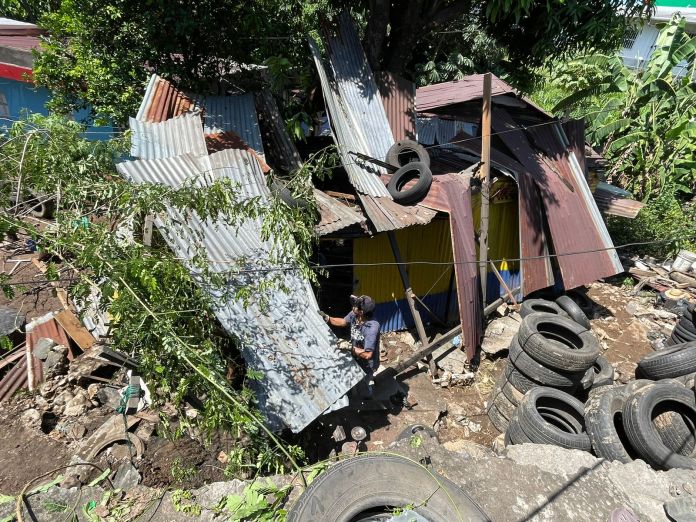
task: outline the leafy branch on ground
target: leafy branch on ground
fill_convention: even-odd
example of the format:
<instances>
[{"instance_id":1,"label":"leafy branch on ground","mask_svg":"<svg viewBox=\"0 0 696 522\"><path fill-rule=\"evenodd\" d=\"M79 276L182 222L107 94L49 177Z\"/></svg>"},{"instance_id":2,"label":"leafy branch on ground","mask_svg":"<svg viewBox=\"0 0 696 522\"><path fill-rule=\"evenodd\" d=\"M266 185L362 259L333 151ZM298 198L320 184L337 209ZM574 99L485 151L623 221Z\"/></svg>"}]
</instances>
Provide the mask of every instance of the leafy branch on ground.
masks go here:
<instances>
[{"instance_id":1,"label":"leafy branch on ground","mask_svg":"<svg viewBox=\"0 0 696 522\"><path fill-rule=\"evenodd\" d=\"M33 115L15 124L7 135L0 138L0 196L3 209L0 213L0 235L27 233L36 243L40 252L60 266L61 278L69 274L75 281L68 290L75 303L97 298L99 309L111 316L113 347L137 359L144 378L155 392L155 404L172 401L181 411L182 424L172 426L172 434L185 431L183 409L189 397L200 397L206 406L193 422L206 437L219 428L228 431L236 438L235 470L241 478L261 473L282 473L304 459L301 449L283 442L267 430L256 408L254 396L247 386L249 378L236 341L221 328L212 310L210 300L158 234L149 247L141 241L144 218L151 213L160 214L172 208L184 214L192 212L237 226L246 219L262 219L264 235L273 246L272 258L284 260L284 264L297 266L308 276L314 276L307 263L312 251L314 210L291 209L276 197L268 206L255 199L240 201L236 187L227 180L191 180L179 189L149 184L133 185L116 173L115 164L127 151L127 137L105 142L86 141L82 124L59 117ZM25 217L25 206L16 203L18 193L56 195L55 221L36 228L35 222ZM234 278L241 266L231 260L227 272L210 273L202 250L190 261L209 285ZM239 298L274 288L276 273L251 280L248 285L232 289ZM312 169L307 166L292 186L296 194L306 190Z\"/></svg>"}]
</instances>

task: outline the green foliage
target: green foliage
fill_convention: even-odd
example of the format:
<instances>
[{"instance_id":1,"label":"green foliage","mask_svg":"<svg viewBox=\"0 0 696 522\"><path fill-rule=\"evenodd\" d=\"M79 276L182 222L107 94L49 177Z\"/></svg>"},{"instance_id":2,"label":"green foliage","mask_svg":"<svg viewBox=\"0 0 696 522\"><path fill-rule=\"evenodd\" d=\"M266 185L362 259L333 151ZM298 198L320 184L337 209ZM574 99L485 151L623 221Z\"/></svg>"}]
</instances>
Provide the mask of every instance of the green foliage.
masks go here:
<instances>
[{"instance_id":1,"label":"green foliage","mask_svg":"<svg viewBox=\"0 0 696 522\"><path fill-rule=\"evenodd\" d=\"M696 122L696 90L692 78L696 64L696 37L690 36L685 32L685 19L677 15L662 28L655 45L655 49L643 70L635 72L625 67L619 57L597 54L582 56L563 67L556 84L562 86L568 94L555 105L554 111L572 109L587 114L588 134L594 145L600 147L611 165L608 174L608 179L630 190L644 201L658 194L668 185L684 193L692 193L696 187ZM684 77L675 77L671 71L683 59L691 65Z\"/></svg>"},{"instance_id":2,"label":"green foliage","mask_svg":"<svg viewBox=\"0 0 696 522\"><path fill-rule=\"evenodd\" d=\"M180 512L191 517L200 517L202 510L201 505L196 502L195 498L191 492L187 490L178 489L173 491L171 496L172 504L176 512Z\"/></svg>"},{"instance_id":3,"label":"green foliage","mask_svg":"<svg viewBox=\"0 0 696 522\"><path fill-rule=\"evenodd\" d=\"M304 457L298 447L281 443L263 426L251 391L245 385L245 370L235 342L220 326L211 309L209 299L162 240L156 236L152 248L141 244L143 216L164 212L167 205L185 212L194 211L204 218L213 217L233 225L248 217L262 219L264 234L274 246L269 261L282 259L284 264L296 261L308 276L313 275L307 262L314 242L312 213L289 208L277 198L270 207L259 205L258 199L239 201L237 188L230 182L205 179L201 188L192 179L180 189L151 184L135 185L124 180L116 171L114 161L125 150L126 138L107 142L88 142L83 136L84 126L55 116L49 117L32 116L16 124L0 144L0 185L4 202L2 208L8 208L18 182L31 193L57 194L55 222L40 231L21 220L23 206L0 211L0 223L11 223L16 230L32 234L41 250L60 260L60 277L76 278L69 290L72 298L78 301L96 296L99 308L113 318L113 347L138 359L142 376L157 393L153 398L157 404L169 401L182 408L185 396L205 397L205 409L191 422L182 414L172 433L183 433L193 422L204 435L221 428L235 435L237 468L248 477L260 472L282 473ZM229 272L210 273L202 252L197 252L192 262L209 285L233 279L240 266L230 261ZM275 288L278 273L272 272L249 284L230 289L237 297L262 296L265 289ZM306 194L311 169L305 168L291 184L295 194ZM51 277L58 275L55 265Z\"/></svg>"},{"instance_id":4,"label":"green foliage","mask_svg":"<svg viewBox=\"0 0 696 522\"><path fill-rule=\"evenodd\" d=\"M198 472L195 466L183 464L180 458L176 457L172 463L171 470L170 470L173 481L178 484L183 484L192 479L196 476Z\"/></svg>"},{"instance_id":5,"label":"green foliage","mask_svg":"<svg viewBox=\"0 0 696 522\"><path fill-rule=\"evenodd\" d=\"M265 522L283 522L286 518L286 511L281 507L293 487L289 485L278 488L271 480L267 480L265 484L258 482L249 483L240 494L229 495L221 500L217 510L221 512L232 522L254 521Z\"/></svg>"},{"instance_id":6,"label":"green foliage","mask_svg":"<svg viewBox=\"0 0 696 522\"><path fill-rule=\"evenodd\" d=\"M642 245L631 247L631 251L643 255L649 255L659 259L667 258L674 255L680 249L696 250L696 206L682 206L675 196L675 189L668 186L655 198L649 201L646 205L633 220L612 217L608 223L608 228L615 243L622 244L641 242L659 241L659 243L650 245ZM676 241L667 241L672 239Z\"/></svg>"}]
</instances>

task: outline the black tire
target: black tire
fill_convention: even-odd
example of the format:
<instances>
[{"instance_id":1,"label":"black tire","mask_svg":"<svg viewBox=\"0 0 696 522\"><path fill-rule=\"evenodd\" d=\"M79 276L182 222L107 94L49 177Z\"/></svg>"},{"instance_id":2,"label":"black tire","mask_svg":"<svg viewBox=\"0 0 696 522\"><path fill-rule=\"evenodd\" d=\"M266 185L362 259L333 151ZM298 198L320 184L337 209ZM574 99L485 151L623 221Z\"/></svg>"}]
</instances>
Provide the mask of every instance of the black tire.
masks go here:
<instances>
[{"instance_id":1,"label":"black tire","mask_svg":"<svg viewBox=\"0 0 696 522\"><path fill-rule=\"evenodd\" d=\"M556 299L556 303L561 307L571 319L589 330L592 327L588 318L581 308L577 305L575 301L568 296L564 295Z\"/></svg>"},{"instance_id":2,"label":"black tire","mask_svg":"<svg viewBox=\"0 0 696 522\"><path fill-rule=\"evenodd\" d=\"M614 381L615 372L614 368L604 356L600 355L597 358L593 366L587 371L592 371L594 375L594 379L591 388L603 386L613 385Z\"/></svg>"},{"instance_id":3,"label":"black tire","mask_svg":"<svg viewBox=\"0 0 696 522\"><path fill-rule=\"evenodd\" d=\"M642 388L629 397L625 404L623 413L625 430L632 446L641 457L654 467L658 469L670 469L675 468L696 469L696 459L675 452L664 443L653 421L655 414L679 410L680 414L689 418L692 425L696 425L696 403L693 392L676 383L653 383Z\"/></svg>"},{"instance_id":4,"label":"black tire","mask_svg":"<svg viewBox=\"0 0 696 522\"><path fill-rule=\"evenodd\" d=\"M654 417L653 422L663 443L671 450L676 453L693 457L696 446L696 427L687 416L682 416L677 412L669 411Z\"/></svg>"},{"instance_id":5,"label":"black tire","mask_svg":"<svg viewBox=\"0 0 696 522\"><path fill-rule=\"evenodd\" d=\"M501 414L507 419L509 420L512 416L517 406L511 401L505 395L500 388L496 388L489 399L489 403L488 408L496 407Z\"/></svg>"},{"instance_id":6,"label":"black tire","mask_svg":"<svg viewBox=\"0 0 696 522\"><path fill-rule=\"evenodd\" d=\"M526 394L530 390L536 387L540 386L540 384L536 383L528 378L518 370L510 363L508 363L506 369L506 377L509 382L518 390Z\"/></svg>"},{"instance_id":7,"label":"black tire","mask_svg":"<svg viewBox=\"0 0 696 522\"><path fill-rule=\"evenodd\" d=\"M522 318L524 318L534 313L546 313L554 315L566 316L567 315L563 309L559 305L552 301L538 298L528 299L523 301L520 307L520 314Z\"/></svg>"},{"instance_id":8,"label":"black tire","mask_svg":"<svg viewBox=\"0 0 696 522\"><path fill-rule=\"evenodd\" d=\"M575 398L559 390L546 387L538 387L527 393L517 410L520 426L526 435L535 443L556 445L568 449L578 449L586 451L590 451L592 447L585 426L583 404ZM572 418L576 421L571 424L567 421L568 417ZM564 415L558 415L559 410Z\"/></svg>"},{"instance_id":9,"label":"black tire","mask_svg":"<svg viewBox=\"0 0 696 522\"><path fill-rule=\"evenodd\" d=\"M432 183L432 174L428 166L420 162L412 162L400 168L397 172L393 174L387 185L387 188L394 201L401 204L409 204L421 199L427 194ZM402 191L402 189L408 182L417 177L418 179L417 183L410 188Z\"/></svg>"},{"instance_id":10,"label":"black tire","mask_svg":"<svg viewBox=\"0 0 696 522\"><path fill-rule=\"evenodd\" d=\"M647 355L638 362L638 369L642 375L651 379L657 380L677 377L691 373L696 372L696 341L693 341L674 345L670 347Z\"/></svg>"},{"instance_id":11,"label":"black tire","mask_svg":"<svg viewBox=\"0 0 696 522\"><path fill-rule=\"evenodd\" d=\"M490 520L470 496L451 481L405 458L394 456L368 454L355 457L339 462L317 477L292 506L287 515L288 522L320 521L325 522L348 522L364 516L392 513L393 508L409 505L416 505L411 509L432 522L448 522L456 520L486 521Z\"/></svg>"},{"instance_id":12,"label":"black tire","mask_svg":"<svg viewBox=\"0 0 696 522\"><path fill-rule=\"evenodd\" d=\"M524 396L524 393L513 386L509 381L505 380L505 381L501 389L503 394L510 400L510 402L516 406L518 406Z\"/></svg>"},{"instance_id":13,"label":"black tire","mask_svg":"<svg viewBox=\"0 0 696 522\"><path fill-rule=\"evenodd\" d=\"M678 322L678 324L682 329L687 331L694 335L696 335L696 325L692 320L685 317L682 317Z\"/></svg>"},{"instance_id":14,"label":"black tire","mask_svg":"<svg viewBox=\"0 0 696 522\"><path fill-rule=\"evenodd\" d=\"M646 386L654 383L654 381L647 379L637 379L630 382L623 387L624 393L628 396L630 396Z\"/></svg>"},{"instance_id":15,"label":"black tire","mask_svg":"<svg viewBox=\"0 0 696 522\"><path fill-rule=\"evenodd\" d=\"M670 338L672 342L672 346L689 342L689 340L685 338L680 334L674 330L673 331L670 337Z\"/></svg>"},{"instance_id":16,"label":"black tire","mask_svg":"<svg viewBox=\"0 0 696 522\"><path fill-rule=\"evenodd\" d=\"M565 293L569 297L576 303L588 318L593 316L594 309L596 305L587 295L586 293L578 290L570 290Z\"/></svg>"},{"instance_id":17,"label":"black tire","mask_svg":"<svg viewBox=\"0 0 696 522\"><path fill-rule=\"evenodd\" d=\"M576 389L585 374L578 372L574 373L560 372L542 365L524 352L515 336L510 344L509 355L509 359L516 369L532 380L546 386L561 388L569 388Z\"/></svg>"},{"instance_id":18,"label":"black tire","mask_svg":"<svg viewBox=\"0 0 696 522\"><path fill-rule=\"evenodd\" d=\"M491 405L487 413L490 420L493 425L500 433L504 433L508 428L509 424L509 420L505 417L495 405Z\"/></svg>"},{"instance_id":19,"label":"black tire","mask_svg":"<svg viewBox=\"0 0 696 522\"><path fill-rule=\"evenodd\" d=\"M696 334L687 330L681 323L677 323L674 329L674 331L678 333L680 337L689 341L696 341Z\"/></svg>"},{"instance_id":20,"label":"black tire","mask_svg":"<svg viewBox=\"0 0 696 522\"><path fill-rule=\"evenodd\" d=\"M592 367L600 353L600 346L598 341L591 332L569 318L541 313L527 316L522 323L518 333L518 340L524 351L537 361L546 366L558 370L568 372L585 372L588 368Z\"/></svg>"},{"instance_id":21,"label":"black tire","mask_svg":"<svg viewBox=\"0 0 696 522\"><path fill-rule=\"evenodd\" d=\"M613 387L592 396L585 405L585 413L586 429L595 454L600 458L627 463L635 459L630 455L633 451L623 428L623 408L628 397L622 387Z\"/></svg>"},{"instance_id":22,"label":"black tire","mask_svg":"<svg viewBox=\"0 0 696 522\"><path fill-rule=\"evenodd\" d=\"M430 157L426 149L414 140L404 139L393 144L389 149L386 155L385 161L391 165L400 168L408 163L417 161L424 164L428 167L430 166Z\"/></svg>"},{"instance_id":23,"label":"black tire","mask_svg":"<svg viewBox=\"0 0 696 522\"><path fill-rule=\"evenodd\" d=\"M420 434L424 434L429 437L437 440L437 435L435 431L431 427L420 424L414 424L407 427L397 436L397 440L408 439L412 437Z\"/></svg>"},{"instance_id":24,"label":"black tire","mask_svg":"<svg viewBox=\"0 0 696 522\"><path fill-rule=\"evenodd\" d=\"M519 424L519 418L517 414L514 414L512 418L510 419L509 426L506 432L506 436L512 444L516 444L533 443L531 439L526 435L522 429Z\"/></svg>"}]
</instances>

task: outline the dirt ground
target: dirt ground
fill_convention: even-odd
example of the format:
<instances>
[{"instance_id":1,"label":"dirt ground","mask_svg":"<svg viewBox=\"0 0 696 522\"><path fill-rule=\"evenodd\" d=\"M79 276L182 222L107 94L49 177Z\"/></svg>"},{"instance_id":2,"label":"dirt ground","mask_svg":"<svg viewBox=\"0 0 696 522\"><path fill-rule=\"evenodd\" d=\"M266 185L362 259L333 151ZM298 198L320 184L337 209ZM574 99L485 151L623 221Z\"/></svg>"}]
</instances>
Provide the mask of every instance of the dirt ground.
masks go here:
<instances>
[{"instance_id":1,"label":"dirt ground","mask_svg":"<svg viewBox=\"0 0 696 522\"><path fill-rule=\"evenodd\" d=\"M360 425L368 433L360 450L384 451L407 427L418 424L434 429L441 443L451 451L467 441L489 447L499 434L486 415L485 404L505 366L507 351L492 357L483 356L472 383L468 385L443 388L430 383L426 365L411 370L398 378L399 386L392 379L382 392L387 399L376 409L358 402L351 407L325 416L293 440L303 446L310 460L320 460L341 449L343 443L330 437L339 424L350 439L350 430ZM27 420L28 410L38 407L28 392L20 392L8 402L0 404L0 492L8 494L18 493L27 482L70 461L80 441L66 435L66 423L53 422L45 415L38 425ZM595 283L588 288L587 296L592 300L591 325L604 350L604 356L615 366L618 380L625 381L632 378L636 362L652 349L649 341L670 332L670 319L654 317L654 294L631 295L631 289L606 283ZM146 486L194 488L208 482L224 480L224 463L219 460L220 452L228 452L235 443L231 438L219 437L208 447L188 438L171 442L155 433L146 444L146 450L138 467ZM30 319L61 308L54 289L47 285L38 269L30 262L16 262L36 254L27 250L26 240L4 244L4 253L0 259L4 272L9 275L18 292L14 299L0 298L0 305L21 309ZM86 428L85 438L114 412L103 406L91 409L79 420ZM388 364L400 356L407 356L414 348L399 342L386 343ZM407 392L408 404L388 398L398 391ZM113 464L104 460L104 466Z\"/></svg>"}]
</instances>

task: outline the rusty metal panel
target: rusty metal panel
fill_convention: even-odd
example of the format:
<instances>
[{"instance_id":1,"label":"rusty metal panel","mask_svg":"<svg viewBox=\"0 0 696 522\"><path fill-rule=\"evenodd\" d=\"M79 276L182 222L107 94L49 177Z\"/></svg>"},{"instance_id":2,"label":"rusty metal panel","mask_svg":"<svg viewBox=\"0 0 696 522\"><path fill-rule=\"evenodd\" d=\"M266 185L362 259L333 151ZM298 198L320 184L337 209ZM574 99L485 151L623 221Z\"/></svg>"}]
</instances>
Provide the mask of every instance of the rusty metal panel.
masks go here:
<instances>
[{"instance_id":1,"label":"rusty metal panel","mask_svg":"<svg viewBox=\"0 0 696 522\"><path fill-rule=\"evenodd\" d=\"M14 393L20 388L26 386L27 382L27 359L24 355L13 368L8 371L2 380L0 380L0 403L11 398Z\"/></svg>"},{"instance_id":2,"label":"rusty metal panel","mask_svg":"<svg viewBox=\"0 0 696 522\"><path fill-rule=\"evenodd\" d=\"M580 166L586 178L587 178L587 169L585 152L586 148L585 137L585 121L582 119L571 119L564 122L561 124L570 144L570 148L574 152Z\"/></svg>"},{"instance_id":3,"label":"rusty metal panel","mask_svg":"<svg viewBox=\"0 0 696 522\"><path fill-rule=\"evenodd\" d=\"M635 218L645 204L639 201L616 196L610 192L598 187L593 194L595 201L599 209L603 213L631 219Z\"/></svg>"},{"instance_id":4,"label":"rusty metal panel","mask_svg":"<svg viewBox=\"0 0 696 522\"><path fill-rule=\"evenodd\" d=\"M361 47L358 52L354 47L357 35L351 41L354 53L352 66L355 68L352 79L348 71L342 71L346 76L342 80L343 89L339 87L339 83L335 76L329 76L330 69L324 64L317 44L310 38L309 43L322 86L322 91L338 151L351 183L361 194L388 200L392 199L385 185L379 177L387 171L373 163L365 162L348 153L357 152L382 160L393 141L386 115L375 84L371 74L365 75L366 62ZM368 83L373 100L367 100L367 93L360 89ZM351 92L349 97L345 98L349 84Z\"/></svg>"},{"instance_id":5,"label":"rusty metal panel","mask_svg":"<svg viewBox=\"0 0 696 522\"><path fill-rule=\"evenodd\" d=\"M608 245L599 230L586 201L577 177L569 174L570 169L565 148L555 139L554 130L548 126L539 126L525 130L517 126L507 112L501 109L494 109L493 128L516 158L530 174L533 180L534 190L538 188L544 208L554 250L565 288L570 289L619 273L613 259L616 252L577 253L582 251L599 250L612 246L610 240ZM528 134L535 137L535 145L542 146L554 154L551 158L542 150L534 150L527 138ZM520 196L529 196L530 190L525 190L520 186ZM525 288L526 294L531 290Z\"/></svg>"},{"instance_id":6,"label":"rusty metal panel","mask_svg":"<svg viewBox=\"0 0 696 522\"><path fill-rule=\"evenodd\" d=\"M375 77L390 127L395 141L406 139L416 140L415 117L415 84L393 73L384 71L376 71Z\"/></svg>"},{"instance_id":7,"label":"rusty metal panel","mask_svg":"<svg viewBox=\"0 0 696 522\"><path fill-rule=\"evenodd\" d=\"M188 153L203 157L208 154L200 115L196 113L189 113L158 123L145 122L134 118L129 118L129 124L132 131L131 140L131 156L143 159L155 159L176 156Z\"/></svg>"},{"instance_id":8,"label":"rusty metal panel","mask_svg":"<svg viewBox=\"0 0 696 522\"><path fill-rule=\"evenodd\" d=\"M51 339L57 344L65 346L68 350L68 357L71 361L73 356L68 337L65 331L55 319L51 315L45 316L28 324L26 330L26 344L32 352L39 339L44 338Z\"/></svg>"},{"instance_id":9,"label":"rusty metal panel","mask_svg":"<svg viewBox=\"0 0 696 522\"><path fill-rule=\"evenodd\" d=\"M420 87L416 91L416 108L418 112L425 112L447 106L474 100L479 99L483 97L483 74L469 75L461 80L446 82ZM506 94L516 94L515 88L493 75L491 96Z\"/></svg>"},{"instance_id":10,"label":"rusty metal panel","mask_svg":"<svg viewBox=\"0 0 696 522\"><path fill-rule=\"evenodd\" d=\"M170 82L153 73L148 83L144 97L136 117L137 120L154 123L158 123L194 110L199 108L192 100Z\"/></svg>"},{"instance_id":11,"label":"rusty metal panel","mask_svg":"<svg viewBox=\"0 0 696 522\"><path fill-rule=\"evenodd\" d=\"M194 211L185 215L170 207L166 216L158 217L155 223L170 247L181 259L196 281L210 296L214 313L228 333L235 338L249 367L262 373L263 379L252 383L256 390L259 407L271 427L279 429L285 426L298 433L324 412L347 404L346 393L363 378L363 372L348 354L338 349L336 338L319 314L319 309L310 284L299 272L273 259L289 259L274 249L273 241L262 239L260 219L249 219L233 224L214 219L202 220ZM210 156L212 178L227 178L238 185L240 199L257 197L261 205L266 204L271 195L259 165L246 150L226 150ZM118 164L117 168L122 175L135 183L152 182L178 187L186 179L195 178L199 184L204 183L200 158L185 155L166 159L130 161ZM212 285L201 274L198 256L204 256L207 270L224 275L225 284ZM253 293L247 301L236 296L236 289L274 282L278 283ZM299 314L303 317L301 321L292 320Z\"/></svg>"},{"instance_id":12,"label":"rusty metal panel","mask_svg":"<svg viewBox=\"0 0 696 522\"><path fill-rule=\"evenodd\" d=\"M403 206L393 201L382 198L377 198L359 193L358 195L363 207L373 226L376 232L382 232L404 228L409 226L427 224L434 218L437 212L421 205L407 206Z\"/></svg>"},{"instance_id":13,"label":"rusty metal panel","mask_svg":"<svg viewBox=\"0 0 696 522\"><path fill-rule=\"evenodd\" d=\"M319 190L314 189L313 192L321 218L320 222L315 227L318 234L322 236L333 233L353 225L357 225L366 226L366 217L356 208L352 208L345 204Z\"/></svg>"}]
</instances>

